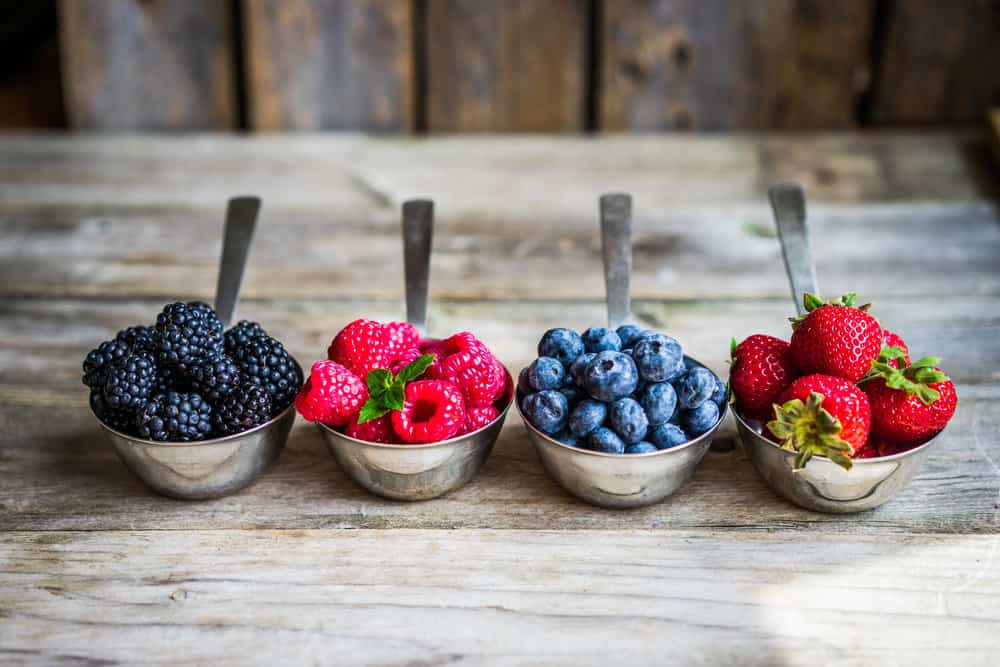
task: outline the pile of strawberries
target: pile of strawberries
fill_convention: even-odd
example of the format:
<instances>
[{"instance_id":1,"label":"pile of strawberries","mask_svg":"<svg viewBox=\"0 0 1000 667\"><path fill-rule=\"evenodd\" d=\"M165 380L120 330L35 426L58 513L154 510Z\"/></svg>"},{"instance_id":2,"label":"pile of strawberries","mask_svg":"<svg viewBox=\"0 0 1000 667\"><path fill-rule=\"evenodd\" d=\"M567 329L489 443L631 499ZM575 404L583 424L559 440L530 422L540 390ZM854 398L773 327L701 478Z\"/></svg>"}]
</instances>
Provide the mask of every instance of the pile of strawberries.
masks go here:
<instances>
[{"instance_id":1,"label":"pile of strawberries","mask_svg":"<svg viewBox=\"0 0 1000 667\"><path fill-rule=\"evenodd\" d=\"M414 326L404 322L383 323L359 318L346 326L335 336L328 349L328 359L316 362L295 401L298 411L304 418L336 428L357 439L382 443L429 443L441 441L482 428L498 418L511 391L508 373L486 346L470 332L461 332L445 339L422 339Z\"/></svg>"},{"instance_id":2,"label":"pile of strawberries","mask_svg":"<svg viewBox=\"0 0 1000 667\"><path fill-rule=\"evenodd\" d=\"M954 385L938 367L940 357L925 357L912 363L904 339L880 326L877 320L867 313L870 304L858 307L856 294L850 293L835 301L823 303L816 295L805 294L804 301L808 314L792 319L793 332L790 343L771 336L757 334L732 347L732 363L729 386L732 403L743 418L765 422L764 434L786 449L797 452L795 467L802 468L813 455L825 456L849 470L852 458L871 458L896 454L920 445L937 435L951 419L958 401Z\"/></svg>"}]
</instances>

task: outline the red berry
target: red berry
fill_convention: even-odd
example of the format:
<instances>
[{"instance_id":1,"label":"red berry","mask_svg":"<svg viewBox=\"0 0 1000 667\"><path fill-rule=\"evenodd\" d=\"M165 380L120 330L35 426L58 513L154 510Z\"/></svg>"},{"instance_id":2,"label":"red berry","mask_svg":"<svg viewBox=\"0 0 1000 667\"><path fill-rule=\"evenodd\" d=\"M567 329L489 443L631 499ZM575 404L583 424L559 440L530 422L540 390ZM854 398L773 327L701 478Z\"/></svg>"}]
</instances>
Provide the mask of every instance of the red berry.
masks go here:
<instances>
[{"instance_id":1,"label":"red berry","mask_svg":"<svg viewBox=\"0 0 1000 667\"><path fill-rule=\"evenodd\" d=\"M411 348L401 352L396 359L391 365L390 369L394 375L398 375L403 368L411 363L424 354L418 348Z\"/></svg>"},{"instance_id":2,"label":"red berry","mask_svg":"<svg viewBox=\"0 0 1000 667\"><path fill-rule=\"evenodd\" d=\"M856 450L852 458L857 459L877 458L882 455L877 446L870 441Z\"/></svg>"},{"instance_id":3,"label":"red berry","mask_svg":"<svg viewBox=\"0 0 1000 667\"><path fill-rule=\"evenodd\" d=\"M330 426L342 426L347 423L350 417L358 412L369 396L367 388L359 378L343 366L333 361L318 361L313 365L310 376L306 381L295 400L297 410L306 420L323 423Z\"/></svg>"},{"instance_id":4,"label":"red berry","mask_svg":"<svg viewBox=\"0 0 1000 667\"><path fill-rule=\"evenodd\" d=\"M503 390L506 373L501 370L502 366L498 364L489 349L469 332L460 332L443 341L446 349L455 351L444 358L440 364L439 376L456 384L461 390L467 405L474 407L483 407L491 404Z\"/></svg>"},{"instance_id":5,"label":"red berry","mask_svg":"<svg viewBox=\"0 0 1000 667\"><path fill-rule=\"evenodd\" d=\"M420 338L419 333L415 326L407 322L390 322L383 325L388 337L390 354L393 361L397 358L399 354L410 349L417 348Z\"/></svg>"},{"instance_id":6,"label":"red berry","mask_svg":"<svg viewBox=\"0 0 1000 667\"><path fill-rule=\"evenodd\" d=\"M733 353L733 362L730 372L730 386L735 397L736 407L742 416L752 419L763 421L773 416L773 405L781 394L797 376L792 362L788 343L775 337L758 334L749 337L737 346Z\"/></svg>"},{"instance_id":7,"label":"red berry","mask_svg":"<svg viewBox=\"0 0 1000 667\"><path fill-rule=\"evenodd\" d=\"M957 405L957 394L953 383L949 380L927 384L926 387L938 393L938 398L927 405L917 393L910 393L903 389L895 389L888 386L882 377L863 383L862 388L870 401L872 413L872 433L901 452L922 444L938 434L947 424L953 415Z\"/></svg>"},{"instance_id":8,"label":"red berry","mask_svg":"<svg viewBox=\"0 0 1000 667\"><path fill-rule=\"evenodd\" d=\"M465 406L460 390L453 383L437 380L419 380L406 384L404 407L402 411L393 410L391 414L393 427L397 435L406 443L430 443L448 439L456 435L464 424L466 417Z\"/></svg>"},{"instance_id":9,"label":"red berry","mask_svg":"<svg viewBox=\"0 0 1000 667\"><path fill-rule=\"evenodd\" d=\"M377 368L389 368L392 358L388 333L381 323L361 318L347 325L336 335L328 349L328 357L346 367L362 379L366 378L368 372Z\"/></svg>"},{"instance_id":10,"label":"red berry","mask_svg":"<svg viewBox=\"0 0 1000 667\"><path fill-rule=\"evenodd\" d=\"M818 306L796 323L790 344L791 358L796 368L802 373L835 375L855 383L871 369L871 364L878 356L882 343L882 331L877 321L863 309L848 305L837 305L827 304ZM853 304L854 295L845 295L844 302Z\"/></svg>"},{"instance_id":11,"label":"red berry","mask_svg":"<svg viewBox=\"0 0 1000 667\"><path fill-rule=\"evenodd\" d=\"M459 435L475 431L488 425L494 421L499 417L499 412L493 405L484 407L471 407L466 409L466 418L462 427L459 431Z\"/></svg>"},{"instance_id":12,"label":"red berry","mask_svg":"<svg viewBox=\"0 0 1000 667\"><path fill-rule=\"evenodd\" d=\"M887 329L883 329L883 346L894 346L902 349L905 354L904 359L905 363L901 364L898 359L889 360L890 365L896 368L900 368L904 366L908 366L911 362L907 345L899 335Z\"/></svg>"},{"instance_id":13,"label":"red berry","mask_svg":"<svg viewBox=\"0 0 1000 667\"><path fill-rule=\"evenodd\" d=\"M391 444L401 442L393 429L391 416L387 414L377 419L360 424L357 421L359 415L355 414L350 419L344 431L349 436L357 439L371 442Z\"/></svg>"}]
</instances>

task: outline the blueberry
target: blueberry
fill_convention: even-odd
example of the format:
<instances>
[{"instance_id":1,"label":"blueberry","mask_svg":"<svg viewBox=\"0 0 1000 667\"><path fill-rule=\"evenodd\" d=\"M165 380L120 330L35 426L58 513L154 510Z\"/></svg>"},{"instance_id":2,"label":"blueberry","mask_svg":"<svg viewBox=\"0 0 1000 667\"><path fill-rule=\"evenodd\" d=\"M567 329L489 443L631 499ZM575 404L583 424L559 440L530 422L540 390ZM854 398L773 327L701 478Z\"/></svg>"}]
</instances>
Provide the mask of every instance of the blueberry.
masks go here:
<instances>
[{"instance_id":1,"label":"blueberry","mask_svg":"<svg viewBox=\"0 0 1000 667\"><path fill-rule=\"evenodd\" d=\"M725 402L726 404L728 391L726 384L721 381L720 379L716 378L715 383L716 383L710 398L720 409L720 413Z\"/></svg>"},{"instance_id":2,"label":"blueberry","mask_svg":"<svg viewBox=\"0 0 1000 667\"><path fill-rule=\"evenodd\" d=\"M621 325L616 331L623 348L630 348L637 342L643 333L642 329L634 325Z\"/></svg>"},{"instance_id":3,"label":"blueberry","mask_svg":"<svg viewBox=\"0 0 1000 667\"><path fill-rule=\"evenodd\" d=\"M656 425L668 422L673 415L677 405L677 396L673 386L667 382L649 384L640 395L640 403L651 425Z\"/></svg>"},{"instance_id":4,"label":"blueberry","mask_svg":"<svg viewBox=\"0 0 1000 667\"><path fill-rule=\"evenodd\" d=\"M651 453L657 451L656 446L649 442L645 441L641 441L627 446L624 453L627 454L636 454Z\"/></svg>"},{"instance_id":5,"label":"blueberry","mask_svg":"<svg viewBox=\"0 0 1000 667\"><path fill-rule=\"evenodd\" d=\"M576 384L582 388L584 385L584 372L588 363L594 358L595 354L593 353L584 353L575 359L570 366L569 373Z\"/></svg>"},{"instance_id":6,"label":"blueberry","mask_svg":"<svg viewBox=\"0 0 1000 667\"><path fill-rule=\"evenodd\" d=\"M551 389L557 389L563 385L563 381L565 374L565 369L560 361L552 357L543 356L534 360L528 367L528 382L535 389L541 391Z\"/></svg>"},{"instance_id":7,"label":"blueberry","mask_svg":"<svg viewBox=\"0 0 1000 667\"><path fill-rule=\"evenodd\" d=\"M591 397L607 402L611 402L630 395L636 388L639 377L636 366L631 357L622 353L613 351L604 351L595 355L587 365L584 374L584 386Z\"/></svg>"},{"instance_id":8,"label":"blueberry","mask_svg":"<svg viewBox=\"0 0 1000 667\"><path fill-rule=\"evenodd\" d=\"M527 394L531 393L534 391L528 379L528 368L524 367L520 372L518 376L517 387L522 393Z\"/></svg>"},{"instance_id":9,"label":"blueberry","mask_svg":"<svg viewBox=\"0 0 1000 667\"><path fill-rule=\"evenodd\" d=\"M612 428L621 438L625 442L629 444L637 443L645 437L649 423L645 413L639 403L631 398L623 398L612 403L609 412L609 420Z\"/></svg>"},{"instance_id":10,"label":"blueberry","mask_svg":"<svg viewBox=\"0 0 1000 667\"><path fill-rule=\"evenodd\" d=\"M548 434L555 434L565 428L568 419L569 409L566 397L557 391L547 390L528 395L524 398L522 406L525 414L535 427Z\"/></svg>"},{"instance_id":11,"label":"blueberry","mask_svg":"<svg viewBox=\"0 0 1000 667\"><path fill-rule=\"evenodd\" d=\"M669 380L683 373L684 369L684 360L683 351L679 343L671 337L661 334L651 334L641 339L635 346L632 355L642 377L652 382L661 382Z\"/></svg>"},{"instance_id":12,"label":"blueberry","mask_svg":"<svg viewBox=\"0 0 1000 667\"><path fill-rule=\"evenodd\" d=\"M719 421L719 408L714 402L706 400L694 409L688 410L682 413L681 420L681 425L685 432L691 437L695 437L711 429Z\"/></svg>"},{"instance_id":13,"label":"blueberry","mask_svg":"<svg viewBox=\"0 0 1000 667\"><path fill-rule=\"evenodd\" d=\"M620 454L624 453L625 445L621 438L610 429L602 427L591 433L586 442L586 448L595 451L614 454Z\"/></svg>"},{"instance_id":14,"label":"blueberry","mask_svg":"<svg viewBox=\"0 0 1000 667\"><path fill-rule=\"evenodd\" d=\"M711 371L703 367L695 367L690 370L677 385L677 394L678 402L682 408L689 410L694 409L710 399L716 387L717 378Z\"/></svg>"},{"instance_id":15,"label":"blueberry","mask_svg":"<svg viewBox=\"0 0 1000 667\"><path fill-rule=\"evenodd\" d=\"M622 347L621 340L616 332L604 327L591 327L584 332L582 338L587 352L597 353L604 351L620 351Z\"/></svg>"},{"instance_id":16,"label":"blueberry","mask_svg":"<svg viewBox=\"0 0 1000 667\"><path fill-rule=\"evenodd\" d=\"M580 447L582 443L577 437L568 430L563 430L553 436L556 440L563 444L576 447Z\"/></svg>"},{"instance_id":17,"label":"blueberry","mask_svg":"<svg viewBox=\"0 0 1000 667\"><path fill-rule=\"evenodd\" d=\"M580 355L584 353L584 342L579 334L574 331L564 328L554 328L547 331L540 340L538 346L538 356L543 357L553 357L567 367Z\"/></svg>"},{"instance_id":18,"label":"blueberry","mask_svg":"<svg viewBox=\"0 0 1000 667\"><path fill-rule=\"evenodd\" d=\"M607 404L593 399L586 399L579 403L569 416L569 430L574 434L580 437L586 436L604 424L608 414Z\"/></svg>"},{"instance_id":19,"label":"blueberry","mask_svg":"<svg viewBox=\"0 0 1000 667\"><path fill-rule=\"evenodd\" d=\"M681 428L675 424L668 423L655 426L650 428L647 437L658 449L666 449L677 446L684 443L688 440L687 436Z\"/></svg>"}]
</instances>

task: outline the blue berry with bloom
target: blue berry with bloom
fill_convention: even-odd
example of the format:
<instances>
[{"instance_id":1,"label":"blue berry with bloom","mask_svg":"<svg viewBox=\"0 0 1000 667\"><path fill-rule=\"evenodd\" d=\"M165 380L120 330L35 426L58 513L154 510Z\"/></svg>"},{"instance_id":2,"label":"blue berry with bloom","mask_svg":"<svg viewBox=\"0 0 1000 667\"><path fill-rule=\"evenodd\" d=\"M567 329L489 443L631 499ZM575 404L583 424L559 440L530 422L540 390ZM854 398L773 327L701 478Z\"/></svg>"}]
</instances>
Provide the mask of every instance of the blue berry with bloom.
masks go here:
<instances>
[{"instance_id":1,"label":"blue berry with bloom","mask_svg":"<svg viewBox=\"0 0 1000 667\"><path fill-rule=\"evenodd\" d=\"M711 371L703 367L694 367L677 383L677 396L678 402L682 408L689 410L696 408L710 399L716 388L717 378Z\"/></svg>"},{"instance_id":2,"label":"blue berry with bloom","mask_svg":"<svg viewBox=\"0 0 1000 667\"><path fill-rule=\"evenodd\" d=\"M541 391L551 389L557 389L563 386L565 374L565 369L562 363L558 360L552 357L543 356L534 360L528 367L528 382L535 389Z\"/></svg>"},{"instance_id":3,"label":"blue berry with bloom","mask_svg":"<svg viewBox=\"0 0 1000 667\"><path fill-rule=\"evenodd\" d=\"M522 408L525 414L533 425L538 429L548 434L554 434L563 430L566 426L569 414L568 402L565 396L557 391L551 390L546 390L531 394L524 398Z\"/></svg>"},{"instance_id":4,"label":"blue berry with bloom","mask_svg":"<svg viewBox=\"0 0 1000 667\"><path fill-rule=\"evenodd\" d=\"M633 325L622 325L616 329L622 348L631 348L640 339L644 332L644 330L637 326Z\"/></svg>"},{"instance_id":5,"label":"blue berry with bloom","mask_svg":"<svg viewBox=\"0 0 1000 667\"><path fill-rule=\"evenodd\" d=\"M712 428L719 420L719 408L713 401L706 400L695 408L683 412L681 416L681 426L689 437L693 438L706 432Z\"/></svg>"},{"instance_id":6,"label":"blue berry with bloom","mask_svg":"<svg viewBox=\"0 0 1000 667\"><path fill-rule=\"evenodd\" d=\"M538 356L543 357L553 357L567 367L585 351L584 341L577 332L565 328L554 328L547 331L540 340L538 346Z\"/></svg>"},{"instance_id":7,"label":"blue berry with bloom","mask_svg":"<svg viewBox=\"0 0 1000 667\"><path fill-rule=\"evenodd\" d=\"M598 353L604 351L620 351L622 348L621 340L616 332L604 327L591 327L583 333L582 338L587 352Z\"/></svg>"},{"instance_id":8,"label":"blue berry with bloom","mask_svg":"<svg viewBox=\"0 0 1000 667\"><path fill-rule=\"evenodd\" d=\"M638 371L634 362L630 356L619 352L611 351L602 351L594 356L588 364L584 372L584 387L590 396L599 400L610 402L629 396L635 391L639 378Z\"/></svg>"},{"instance_id":9,"label":"blue berry with bloom","mask_svg":"<svg viewBox=\"0 0 1000 667\"><path fill-rule=\"evenodd\" d=\"M649 442L645 441L640 441L640 442L632 444L626 446L624 454L639 454L650 453L658 451L656 446Z\"/></svg>"},{"instance_id":10,"label":"blue berry with bloom","mask_svg":"<svg viewBox=\"0 0 1000 667\"><path fill-rule=\"evenodd\" d=\"M688 437L681 427L675 424L668 423L651 427L647 434L647 440L651 442L659 449L667 449L681 445L688 441Z\"/></svg>"},{"instance_id":11,"label":"blue berry with bloom","mask_svg":"<svg viewBox=\"0 0 1000 667\"><path fill-rule=\"evenodd\" d=\"M574 360L570 366L569 373L573 380L578 386L583 387L584 385L584 374L587 364L594 358L595 354L593 353L583 353Z\"/></svg>"},{"instance_id":12,"label":"blue berry with bloom","mask_svg":"<svg viewBox=\"0 0 1000 667\"><path fill-rule=\"evenodd\" d=\"M607 418L608 408L606 403L592 399L583 399L571 413L569 419L569 430L578 437L583 437L588 435L604 424Z\"/></svg>"},{"instance_id":13,"label":"blue berry with bloom","mask_svg":"<svg viewBox=\"0 0 1000 667\"><path fill-rule=\"evenodd\" d=\"M618 435L610 429L605 427L601 427L596 430L587 438L586 445L587 448L594 451L613 454L620 454L624 453L626 445Z\"/></svg>"},{"instance_id":14,"label":"blue berry with bloom","mask_svg":"<svg viewBox=\"0 0 1000 667\"><path fill-rule=\"evenodd\" d=\"M651 382L659 382L668 381L683 374L685 369L683 351L679 343L674 339L663 334L654 333L643 337L637 342L633 349L632 356L641 376Z\"/></svg>"},{"instance_id":15,"label":"blue berry with bloom","mask_svg":"<svg viewBox=\"0 0 1000 667\"><path fill-rule=\"evenodd\" d=\"M674 414L677 404L677 396L673 386L668 382L648 384L641 393L640 403L651 425L656 425L667 423Z\"/></svg>"},{"instance_id":16,"label":"blue berry with bloom","mask_svg":"<svg viewBox=\"0 0 1000 667\"><path fill-rule=\"evenodd\" d=\"M641 441L646 435L649 423L645 413L640 404L632 398L622 398L611 404L609 411L609 420L612 428L626 444L632 444Z\"/></svg>"}]
</instances>

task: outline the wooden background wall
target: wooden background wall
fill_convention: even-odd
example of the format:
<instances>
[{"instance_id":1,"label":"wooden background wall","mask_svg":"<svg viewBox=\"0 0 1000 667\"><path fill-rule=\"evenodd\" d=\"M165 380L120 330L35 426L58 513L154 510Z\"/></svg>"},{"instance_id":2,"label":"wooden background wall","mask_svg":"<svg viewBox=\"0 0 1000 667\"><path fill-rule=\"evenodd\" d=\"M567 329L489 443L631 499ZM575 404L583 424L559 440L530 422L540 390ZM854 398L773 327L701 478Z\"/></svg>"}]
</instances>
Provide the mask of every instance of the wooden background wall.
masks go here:
<instances>
[{"instance_id":1,"label":"wooden background wall","mask_svg":"<svg viewBox=\"0 0 1000 667\"><path fill-rule=\"evenodd\" d=\"M1 5L0 127L70 127L91 130L351 130L441 132L558 132L648 130L830 129L872 125L955 125L981 122L988 106L1000 104L1000 0L462 0L65 0Z\"/></svg>"}]
</instances>

